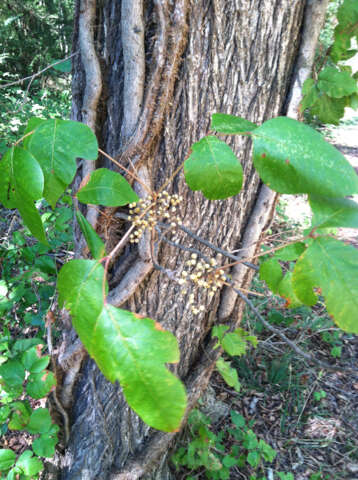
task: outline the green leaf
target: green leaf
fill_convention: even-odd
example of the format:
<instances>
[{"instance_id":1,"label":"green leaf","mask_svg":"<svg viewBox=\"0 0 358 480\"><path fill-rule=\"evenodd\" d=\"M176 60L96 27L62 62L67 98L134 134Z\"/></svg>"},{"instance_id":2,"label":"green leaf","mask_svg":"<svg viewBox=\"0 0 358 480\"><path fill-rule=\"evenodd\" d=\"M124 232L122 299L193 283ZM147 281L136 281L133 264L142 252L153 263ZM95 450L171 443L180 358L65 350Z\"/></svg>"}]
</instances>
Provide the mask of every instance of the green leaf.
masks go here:
<instances>
[{"instance_id":1,"label":"green leaf","mask_svg":"<svg viewBox=\"0 0 358 480\"><path fill-rule=\"evenodd\" d=\"M24 222L34 236L43 243L47 243L40 216L33 202L42 197L44 181L43 173L39 164L33 156L25 150L18 147L14 147L7 151L0 163L0 202L7 208L18 208L20 214Z\"/></svg>"},{"instance_id":2,"label":"green leaf","mask_svg":"<svg viewBox=\"0 0 358 480\"><path fill-rule=\"evenodd\" d=\"M288 245L278 250L274 253L274 257L280 260L285 261L291 261L295 260L303 253L306 248L305 244L302 242L296 242L296 243Z\"/></svg>"},{"instance_id":3,"label":"green leaf","mask_svg":"<svg viewBox=\"0 0 358 480\"><path fill-rule=\"evenodd\" d=\"M29 422L26 427L26 430L31 434L48 433L51 428L52 424L52 420L48 409L44 408L39 408L32 412Z\"/></svg>"},{"instance_id":4,"label":"green leaf","mask_svg":"<svg viewBox=\"0 0 358 480\"><path fill-rule=\"evenodd\" d=\"M312 223L312 227L325 228L341 227L346 228L358 228L358 204L351 200L339 197L338 198L313 196L309 196L309 201L313 214Z\"/></svg>"},{"instance_id":5,"label":"green leaf","mask_svg":"<svg viewBox=\"0 0 358 480\"><path fill-rule=\"evenodd\" d=\"M284 117L277 117L264 123L253 132L254 144L254 164L262 180L272 189L281 193L306 193L337 197L353 194L358 191L358 178L353 168L341 153L331 145L325 141L321 135L306 125L290 118Z\"/></svg>"},{"instance_id":6,"label":"green leaf","mask_svg":"<svg viewBox=\"0 0 358 480\"><path fill-rule=\"evenodd\" d=\"M33 373L28 377L28 381L26 387L26 393L30 396L35 399L40 399L45 397L49 394L52 389L56 384L56 380L53 373L47 370L40 373Z\"/></svg>"},{"instance_id":7,"label":"green leaf","mask_svg":"<svg viewBox=\"0 0 358 480\"><path fill-rule=\"evenodd\" d=\"M314 305L317 299L313 289L320 288L325 300L328 313L332 315L335 322L339 327L348 332L358 333L358 319L357 315L358 307L358 251L353 247L330 237L318 237L311 244L296 264L293 274L293 287L298 298L307 305Z\"/></svg>"},{"instance_id":8,"label":"green leaf","mask_svg":"<svg viewBox=\"0 0 358 480\"><path fill-rule=\"evenodd\" d=\"M23 221L35 238L37 238L42 244L48 245L42 221L38 211L35 206L31 199L27 198L25 194L21 193L21 203L17 203L17 207Z\"/></svg>"},{"instance_id":9,"label":"green leaf","mask_svg":"<svg viewBox=\"0 0 358 480\"><path fill-rule=\"evenodd\" d=\"M66 308L71 311L73 318L95 318L99 316L103 307L103 294L102 290L103 268L98 262L90 260L76 259L69 262L63 266L59 273L57 286L59 293L59 305L63 306L65 304ZM86 344L91 341L91 333L82 332L82 341Z\"/></svg>"},{"instance_id":10,"label":"green leaf","mask_svg":"<svg viewBox=\"0 0 358 480\"><path fill-rule=\"evenodd\" d=\"M216 363L216 368L223 378L226 383L231 387L235 389L239 394L241 386L241 385L239 381L237 371L232 367L231 366L230 362L225 361L221 358L219 358L219 359Z\"/></svg>"},{"instance_id":11,"label":"green leaf","mask_svg":"<svg viewBox=\"0 0 358 480\"><path fill-rule=\"evenodd\" d=\"M53 119L44 122L36 128L34 133L30 136L26 146L28 150L32 153L40 164L43 170L45 183L44 188L44 196L53 208L59 197L73 180L76 170L76 157L80 157L88 160L94 160L97 158L98 146L95 135L89 127L81 123L68 120Z\"/></svg>"},{"instance_id":12,"label":"green leaf","mask_svg":"<svg viewBox=\"0 0 358 480\"><path fill-rule=\"evenodd\" d=\"M67 59L57 64L52 67L55 70L64 73L70 73L72 68L72 66L71 59ZM52 61L55 63L57 60Z\"/></svg>"},{"instance_id":13,"label":"green leaf","mask_svg":"<svg viewBox=\"0 0 358 480\"><path fill-rule=\"evenodd\" d=\"M78 191L76 196L80 202L87 204L91 204L109 206L122 206L139 200L138 196L133 190L125 178L118 173L105 168L100 168L93 172L88 183Z\"/></svg>"},{"instance_id":14,"label":"green leaf","mask_svg":"<svg viewBox=\"0 0 358 480\"><path fill-rule=\"evenodd\" d=\"M244 448L248 449L246 450L251 450L257 447L258 445L258 441L256 436L254 432L250 429L245 432L245 435L243 443Z\"/></svg>"},{"instance_id":15,"label":"green leaf","mask_svg":"<svg viewBox=\"0 0 358 480\"><path fill-rule=\"evenodd\" d=\"M215 325L212 329L212 337L217 337L219 341L219 344L221 344L221 342L224 336L226 331L229 330L230 327L227 325L220 324L222 325Z\"/></svg>"},{"instance_id":16,"label":"green leaf","mask_svg":"<svg viewBox=\"0 0 358 480\"><path fill-rule=\"evenodd\" d=\"M301 300L297 297L293 287L292 280L292 272L287 272L278 286L278 294L282 297L286 299L286 308L295 308L303 305Z\"/></svg>"},{"instance_id":17,"label":"green leaf","mask_svg":"<svg viewBox=\"0 0 358 480\"><path fill-rule=\"evenodd\" d=\"M159 324L148 318L139 318L133 313L103 304L102 287L104 268L93 260L72 260L61 269L58 280L59 300L71 311L73 324L87 351L95 360L104 375L111 381L119 380L129 404L147 424L155 428L166 431L174 431L178 429L186 406L185 390L181 382L165 368L165 363L176 363L179 359L179 351L176 339L171 333L162 330Z\"/></svg>"},{"instance_id":18,"label":"green leaf","mask_svg":"<svg viewBox=\"0 0 358 480\"><path fill-rule=\"evenodd\" d=\"M8 449L0 449L0 471L5 471L9 469L15 464L16 456L16 455L12 450Z\"/></svg>"},{"instance_id":19,"label":"green leaf","mask_svg":"<svg viewBox=\"0 0 358 480\"><path fill-rule=\"evenodd\" d=\"M25 379L25 369L18 359L11 359L5 363L0 366L0 374L3 379L7 385L12 386L17 386L22 385Z\"/></svg>"},{"instance_id":20,"label":"green leaf","mask_svg":"<svg viewBox=\"0 0 358 480\"><path fill-rule=\"evenodd\" d=\"M318 99L319 91L314 80L312 78L308 78L304 83L302 88L302 92L303 98L300 104L300 110L303 111L312 106L316 101Z\"/></svg>"},{"instance_id":21,"label":"green leaf","mask_svg":"<svg viewBox=\"0 0 358 480\"><path fill-rule=\"evenodd\" d=\"M0 424L4 423L8 418L10 416L11 410L9 406L6 405L0 408Z\"/></svg>"},{"instance_id":22,"label":"green leaf","mask_svg":"<svg viewBox=\"0 0 358 480\"><path fill-rule=\"evenodd\" d=\"M35 346L24 352L21 359L22 363L27 370L32 373L38 373L45 369L49 363L49 356L41 357L41 352L39 348Z\"/></svg>"},{"instance_id":23,"label":"green leaf","mask_svg":"<svg viewBox=\"0 0 358 480\"><path fill-rule=\"evenodd\" d=\"M338 125L340 120L344 115L344 111L346 104L346 98L340 98L338 99L334 98L330 98L327 94L322 94L312 107L311 111L312 115L316 115L322 123L329 124Z\"/></svg>"},{"instance_id":24,"label":"green leaf","mask_svg":"<svg viewBox=\"0 0 358 480\"><path fill-rule=\"evenodd\" d=\"M234 332L228 333L225 335L221 343L222 346L226 353L227 353L231 356L240 356L246 353L247 343L245 339L241 334L238 328L238 331L235 330Z\"/></svg>"},{"instance_id":25,"label":"green leaf","mask_svg":"<svg viewBox=\"0 0 358 480\"><path fill-rule=\"evenodd\" d=\"M275 458L277 456L277 452L268 444L264 441L263 440L259 440L259 444L258 446L261 453L264 458L264 460L271 463Z\"/></svg>"},{"instance_id":26,"label":"green leaf","mask_svg":"<svg viewBox=\"0 0 358 480\"><path fill-rule=\"evenodd\" d=\"M47 120L42 118L36 117L31 117L28 121L24 134L25 135L33 131L43 123ZM27 149L27 146L30 139L31 135L30 135L25 138L24 137L23 144L24 148Z\"/></svg>"},{"instance_id":27,"label":"green leaf","mask_svg":"<svg viewBox=\"0 0 358 480\"><path fill-rule=\"evenodd\" d=\"M79 210L76 210L76 218L83 234L90 251L94 259L99 260L106 256L105 244L97 233Z\"/></svg>"},{"instance_id":28,"label":"green leaf","mask_svg":"<svg viewBox=\"0 0 358 480\"><path fill-rule=\"evenodd\" d=\"M231 418L232 422L236 427L241 428L245 427L246 423L245 419L242 415L235 411L231 410L230 413Z\"/></svg>"},{"instance_id":29,"label":"green leaf","mask_svg":"<svg viewBox=\"0 0 358 480\"><path fill-rule=\"evenodd\" d=\"M37 258L36 259L34 263L34 267L39 270L50 275L53 275L57 273L56 264L55 260L51 257L49 256L41 256Z\"/></svg>"},{"instance_id":30,"label":"green leaf","mask_svg":"<svg viewBox=\"0 0 358 480\"><path fill-rule=\"evenodd\" d=\"M20 468L24 474L32 478L40 472L43 468L43 463L37 458L33 456L33 452L27 450L17 459L16 466Z\"/></svg>"},{"instance_id":31,"label":"green leaf","mask_svg":"<svg viewBox=\"0 0 358 480\"><path fill-rule=\"evenodd\" d=\"M277 293L278 286L281 281L283 277L282 269L277 259L272 258L265 261L260 264L259 274L260 280L265 281L268 287L273 293Z\"/></svg>"},{"instance_id":32,"label":"green leaf","mask_svg":"<svg viewBox=\"0 0 358 480\"><path fill-rule=\"evenodd\" d=\"M36 455L43 457L49 458L53 456L55 452L55 447L58 441L57 434L43 434L33 442L32 447Z\"/></svg>"},{"instance_id":33,"label":"green leaf","mask_svg":"<svg viewBox=\"0 0 358 480\"><path fill-rule=\"evenodd\" d=\"M247 462L254 468L258 467L258 466L260 462L260 455L255 449L254 451L250 451L247 456Z\"/></svg>"},{"instance_id":34,"label":"green leaf","mask_svg":"<svg viewBox=\"0 0 358 480\"><path fill-rule=\"evenodd\" d=\"M24 339L21 339L16 341L12 349L13 353L20 353L24 352L32 347L36 345L42 344L43 342L44 341L39 338L28 338Z\"/></svg>"},{"instance_id":35,"label":"green leaf","mask_svg":"<svg viewBox=\"0 0 358 480\"><path fill-rule=\"evenodd\" d=\"M246 133L251 131L257 128L257 125L243 118L227 114L217 113L212 115L211 129L221 133L228 134L235 134Z\"/></svg>"},{"instance_id":36,"label":"green leaf","mask_svg":"<svg viewBox=\"0 0 358 480\"><path fill-rule=\"evenodd\" d=\"M21 197L23 193L31 202L40 199L42 196L44 185L44 178L42 170L36 159L27 151L19 147L11 147L5 154L0 163L0 200L6 208L11 208L18 207L18 203L22 201Z\"/></svg>"},{"instance_id":37,"label":"green leaf","mask_svg":"<svg viewBox=\"0 0 358 480\"><path fill-rule=\"evenodd\" d=\"M184 164L184 171L186 182L193 191L201 190L206 198L211 200L224 199L235 195L241 190L243 179L243 172L242 167L232 150L226 143L213 136L208 136L193 145L191 154Z\"/></svg>"},{"instance_id":38,"label":"green leaf","mask_svg":"<svg viewBox=\"0 0 358 480\"><path fill-rule=\"evenodd\" d=\"M326 93L330 97L337 98L341 98L345 96L348 96L356 92L357 92L357 84L355 80L349 73L345 71L341 71L334 67L327 66L320 73L318 77L318 88L322 91Z\"/></svg>"},{"instance_id":39,"label":"green leaf","mask_svg":"<svg viewBox=\"0 0 358 480\"><path fill-rule=\"evenodd\" d=\"M223 458L222 462L225 467L230 468L236 465L237 465L238 461L235 457L228 455L227 455Z\"/></svg>"},{"instance_id":40,"label":"green leaf","mask_svg":"<svg viewBox=\"0 0 358 480\"><path fill-rule=\"evenodd\" d=\"M11 404L12 413L10 421L8 425L10 430L22 430L27 424L31 415L32 411L31 407L27 401L18 401Z\"/></svg>"},{"instance_id":41,"label":"green leaf","mask_svg":"<svg viewBox=\"0 0 358 480\"><path fill-rule=\"evenodd\" d=\"M356 94L351 95L349 101L349 105L352 109L357 110L358 110L358 94L354 93Z\"/></svg>"}]
</instances>

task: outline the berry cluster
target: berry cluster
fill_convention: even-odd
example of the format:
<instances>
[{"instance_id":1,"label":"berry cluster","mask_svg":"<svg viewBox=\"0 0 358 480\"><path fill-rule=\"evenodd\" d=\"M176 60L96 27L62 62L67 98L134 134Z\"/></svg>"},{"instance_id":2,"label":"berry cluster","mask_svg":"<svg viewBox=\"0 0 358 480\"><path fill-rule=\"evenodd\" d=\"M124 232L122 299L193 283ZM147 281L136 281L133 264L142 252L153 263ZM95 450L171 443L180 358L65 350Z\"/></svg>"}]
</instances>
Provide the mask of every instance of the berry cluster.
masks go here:
<instances>
[{"instance_id":1,"label":"berry cluster","mask_svg":"<svg viewBox=\"0 0 358 480\"><path fill-rule=\"evenodd\" d=\"M170 220L170 226L175 227L181 220L177 213L177 206L182 202L183 197L176 194L170 196L167 191L163 191L154 197L150 196L139 200L138 202L129 204L129 213L128 220L132 222L136 228L130 236L130 243L138 243L140 238L144 232L146 228L152 228L161 220Z\"/></svg>"},{"instance_id":2,"label":"berry cluster","mask_svg":"<svg viewBox=\"0 0 358 480\"><path fill-rule=\"evenodd\" d=\"M217 261L212 258L209 263L199 260L197 254L193 253L190 258L186 263L186 268L181 272L181 276L177 283L183 286L181 294L187 294L187 287L191 282L196 286L201 287L208 290L209 297L213 296L217 290L221 288L226 279L224 270L217 266ZM205 310L205 306L195 304L195 297L194 293L190 293L189 298L189 302L193 314L197 314Z\"/></svg>"}]
</instances>

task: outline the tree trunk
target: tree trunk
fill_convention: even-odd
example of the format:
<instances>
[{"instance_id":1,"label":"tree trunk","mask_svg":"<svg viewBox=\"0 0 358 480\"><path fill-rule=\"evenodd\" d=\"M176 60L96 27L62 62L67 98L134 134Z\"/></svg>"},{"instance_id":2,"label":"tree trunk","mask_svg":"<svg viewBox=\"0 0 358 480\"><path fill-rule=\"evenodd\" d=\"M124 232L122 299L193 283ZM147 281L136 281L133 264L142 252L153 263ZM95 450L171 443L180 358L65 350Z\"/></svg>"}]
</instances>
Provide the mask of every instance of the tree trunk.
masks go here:
<instances>
[{"instance_id":1,"label":"tree trunk","mask_svg":"<svg viewBox=\"0 0 358 480\"><path fill-rule=\"evenodd\" d=\"M219 112L242 116L255 123L283 114L301 44L305 9L312 3L300 0L133 0L77 0L74 51L79 51L74 64L73 91L73 118L88 124L96 131L101 148L130 170L134 168L152 190L160 188L187 156L192 144L208 133L211 114ZM81 370L76 379L72 400L70 437L63 456L60 479L120 479L155 478L171 478L166 466L166 456L175 436L154 431L142 423L126 404L119 385L112 385L103 378L93 361L79 354L76 368L64 376L64 390L73 380L82 360ZM242 307L231 291L223 290L210 299L204 291L196 294L207 311L193 316L188 301L188 294L181 294L179 285L152 264L148 234L135 246L126 246L111 269L109 300L114 304L154 319L177 336L182 358L174 370L187 385L190 407L194 404L207 385L217 354L212 349L209 332L214 322L220 320L232 325L240 321ZM178 210L184 224L201 237L228 251L245 246L252 252L272 213L274 197L265 187L260 193L260 182L250 159L251 141L240 137L228 140L243 165L245 177L242 193L233 198L222 201L206 201L200 192L190 192L180 172L168 185L168 192L181 194L184 199ZM90 208L86 215L110 245L114 245L128 227L111 208L102 215ZM158 255L158 263L166 269L177 270L189 259L189 253L162 242ZM187 247L195 247L212 258L213 251L182 231L174 230L168 238ZM248 287L253 272L242 268L232 272L243 288ZM96 164L113 168L104 156ZM327 0L316 1L322 13ZM82 165L82 176L90 172L90 167ZM141 195L140 184L134 185Z\"/></svg>"}]
</instances>

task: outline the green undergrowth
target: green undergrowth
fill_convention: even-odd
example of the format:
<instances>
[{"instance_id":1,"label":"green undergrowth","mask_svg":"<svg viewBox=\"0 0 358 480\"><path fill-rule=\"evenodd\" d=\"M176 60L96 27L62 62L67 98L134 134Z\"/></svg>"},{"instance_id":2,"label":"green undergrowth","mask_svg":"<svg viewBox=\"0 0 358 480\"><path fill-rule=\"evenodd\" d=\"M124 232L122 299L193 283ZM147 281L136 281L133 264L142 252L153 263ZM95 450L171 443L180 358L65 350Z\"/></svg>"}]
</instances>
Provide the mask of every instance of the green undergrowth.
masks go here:
<instances>
[{"instance_id":1,"label":"green undergrowth","mask_svg":"<svg viewBox=\"0 0 358 480\"><path fill-rule=\"evenodd\" d=\"M55 300L55 290L57 270L71 254L72 246L72 217L71 198L65 195L54 210L49 210L45 200L39 205L41 216L48 239L48 246L35 241L28 230L14 211L2 209L0 215L1 244L0 249L0 314L1 318L0 341L0 373L1 377L0 390L0 472L7 475L0 477L8 480L37 478L43 468L43 458L52 457L58 440L57 434L59 427L53 422L48 409L44 407L44 402L55 386L56 380L51 369L50 358L46 353L47 336L45 327L46 315ZM19 434L21 439L17 448L7 448ZM53 333L56 337L56 325L51 325Z\"/></svg>"},{"instance_id":2,"label":"green undergrowth","mask_svg":"<svg viewBox=\"0 0 358 480\"><path fill-rule=\"evenodd\" d=\"M70 78L58 78L48 86L45 84L42 88L40 83L35 83L30 93L18 86L9 87L0 91L0 156L4 153L7 147L14 143L24 132L28 119L34 116L38 117L45 116L48 118L69 118L71 107Z\"/></svg>"}]
</instances>

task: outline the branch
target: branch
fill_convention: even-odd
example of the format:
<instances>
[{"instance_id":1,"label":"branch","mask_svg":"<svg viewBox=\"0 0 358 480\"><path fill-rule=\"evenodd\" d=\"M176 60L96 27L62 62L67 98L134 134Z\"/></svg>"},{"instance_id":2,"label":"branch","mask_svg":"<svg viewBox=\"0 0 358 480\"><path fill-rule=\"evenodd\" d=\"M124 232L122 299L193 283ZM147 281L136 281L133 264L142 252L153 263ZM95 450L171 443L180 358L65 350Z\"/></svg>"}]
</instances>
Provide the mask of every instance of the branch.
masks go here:
<instances>
[{"instance_id":1,"label":"branch","mask_svg":"<svg viewBox=\"0 0 358 480\"><path fill-rule=\"evenodd\" d=\"M300 348L292 341L288 338L278 329L274 327L268 322L265 319L260 313L251 301L241 291L230 285L232 289L246 304L255 315L258 320L271 332L278 336L287 344L299 355L301 356L310 363L318 366L319 368L331 371L338 372L336 371L348 373L351 375L357 376L357 370L349 368L337 367L331 365L325 362L319 360L304 351ZM229 278L227 282L232 283Z\"/></svg>"},{"instance_id":2,"label":"branch","mask_svg":"<svg viewBox=\"0 0 358 480\"><path fill-rule=\"evenodd\" d=\"M32 83L34 79L42 74L46 71L54 66L64 62L71 58L79 53L79 51L75 52L63 59L55 62L51 64L34 74L16 81L5 84L0 86L0 89L3 89L12 86L20 84L28 80L31 80L31 84Z\"/></svg>"}]
</instances>

